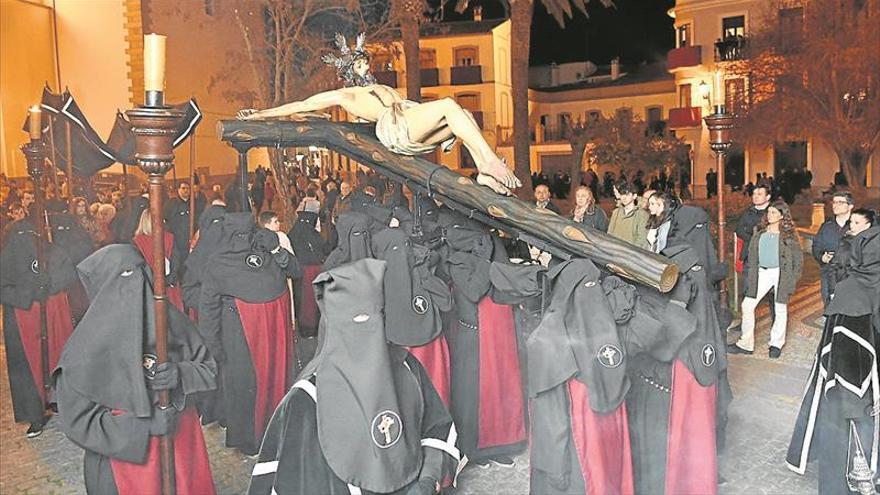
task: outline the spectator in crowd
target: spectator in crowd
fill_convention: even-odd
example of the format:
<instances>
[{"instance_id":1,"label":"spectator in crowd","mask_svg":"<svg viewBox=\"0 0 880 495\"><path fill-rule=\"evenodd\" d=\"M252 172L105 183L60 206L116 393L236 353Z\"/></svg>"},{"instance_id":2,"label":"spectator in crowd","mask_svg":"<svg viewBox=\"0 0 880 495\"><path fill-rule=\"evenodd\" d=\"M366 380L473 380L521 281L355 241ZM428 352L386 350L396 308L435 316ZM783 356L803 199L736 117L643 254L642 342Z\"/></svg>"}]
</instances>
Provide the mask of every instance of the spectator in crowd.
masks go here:
<instances>
[{"instance_id":1,"label":"spectator in crowd","mask_svg":"<svg viewBox=\"0 0 880 495\"><path fill-rule=\"evenodd\" d=\"M834 192L831 200L833 217L822 224L812 242L812 254L820 266L821 292L824 305L827 308L836 278L835 274L836 265L833 261L842 237L850 228L850 216L854 208L854 201L851 193L847 191Z\"/></svg>"},{"instance_id":2,"label":"spectator in crowd","mask_svg":"<svg viewBox=\"0 0 880 495\"><path fill-rule=\"evenodd\" d=\"M771 200L771 191L768 183L759 181L754 187L751 196L752 204L739 218L735 230L738 240L736 249L739 254L738 259L741 261L744 284L743 282L740 296L746 292L748 280L749 280L748 263L749 252L748 247L755 227L764 219Z\"/></svg>"},{"instance_id":3,"label":"spectator in crowd","mask_svg":"<svg viewBox=\"0 0 880 495\"><path fill-rule=\"evenodd\" d=\"M648 212L638 207L636 203L637 193L634 184L624 181L615 186L615 194L618 198L618 205L613 212L610 219L608 229L609 234L641 248L648 248L646 227L648 219Z\"/></svg>"},{"instance_id":4,"label":"spectator in crowd","mask_svg":"<svg viewBox=\"0 0 880 495\"><path fill-rule=\"evenodd\" d=\"M576 222L600 231L606 231L608 224L608 217L596 201L591 190L585 186L579 186L575 193L575 204L572 210L571 219Z\"/></svg>"},{"instance_id":5,"label":"spectator in crowd","mask_svg":"<svg viewBox=\"0 0 880 495\"><path fill-rule=\"evenodd\" d=\"M21 194L21 204L29 217L34 212L35 206L35 196L33 190L24 190Z\"/></svg>"},{"instance_id":6,"label":"spectator in crowd","mask_svg":"<svg viewBox=\"0 0 880 495\"><path fill-rule=\"evenodd\" d=\"M534 193L536 207L540 209L546 209L554 212L560 214L559 207L552 203L550 196L550 192L549 187L545 184L540 184L535 188Z\"/></svg>"},{"instance_id":7,"label":"spectator in crowd","mask_svg":"<svg viewBox=\"0 0 880 495\"><path fill-rule=\"evenodd\" d=\"M742 319L742 335L736 343L728 346L728 353L739 354L752 354L754 350L755 310L758 303L772 288L775 298L775 315L771 329L769 347L769 357L773 359L778 358L785 343L787 326L787 303L794 291L801 274L803 260L798 235L788 206L783 200L778 200L767 208L766 216L761 220L749 242L749 277L746 295L741 305Z\"/></svg>"},{"instance_id":8,"label":"spectator in crowd","mask_svg":"<svg viewBox=\"0 0 880 495\"><path fill-rule=\"evenodd\" d=\"M334 222L338 215L348 210L351 204L352 194L352 187L350 182L346 181L342 181L339 188L339 194L332 209Z\"/></svg>"},{"instance_id":9,"label":"spectator in crowd","mask_svg":"<svg viewBox=\"0 0 880 495\"><path fill-rule=\"evenodd\" d=\"M97 214L95 216L98 228L97 239L96 239L99 246L104 246L110 244L115 243L115 236L110 228L110 224L115 216L116 214L116 208L111 204L101 204L98 208Z\"/></svg>"},{"instance_id":10,"label":"spectator in crowd","mask_svg":"<svg viewBox=\"0 0 880 495\"><path fill-rule=\"evenodd\" d=\"M271 210L273 206L274 199L276 195L276 189L274 180L270 171L267 174L267 179L265 183L265 200L267 207Z\"/></svg>"},{"instance_id":11,"label":"spectator in crowd","mask_svg":"<svg viewBox=\"0 0 880 495\"><path fill-rule=\"evenodd\" d=\"M706 180L707 198L710 198L717 194L717 173L711 167L706 175Z\"/></svg>"},{"instance_id":12,"label":"spectator in crowd","mask_svg":"<svg viewBox=\"0 0 880 495\"><path fill-rule=\"evenodd\" d=\"M646 226L646 240L648 247L652 252L659 253L666 249L667 239L670 231L672 216L672 212L676 205L675 199L666 192L656 191L651 194L647 202L649 216Z\"/></svg>"},{"instance_id":13,"label":"spectator in crowd","mask_svg":"<svg viewBox=\"0 0 880 495\"><path fill-rule=\"evenodd\" d=\"M89 234L96 246L99 244L100 232L100 228L96 219L92 215L86 198L79 196L73 198L70 202L70 211L77 221Z\"/></svg>"}]
</instances>

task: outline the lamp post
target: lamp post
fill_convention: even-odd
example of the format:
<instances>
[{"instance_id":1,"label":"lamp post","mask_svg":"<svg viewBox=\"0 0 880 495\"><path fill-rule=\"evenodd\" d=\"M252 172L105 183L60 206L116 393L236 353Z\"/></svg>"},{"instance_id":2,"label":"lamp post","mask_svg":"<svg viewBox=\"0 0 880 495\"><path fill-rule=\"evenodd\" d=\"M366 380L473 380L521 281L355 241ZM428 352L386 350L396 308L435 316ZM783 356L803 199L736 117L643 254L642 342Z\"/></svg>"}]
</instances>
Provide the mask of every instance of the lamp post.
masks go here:
<instances>
[{"instance_id":1,"label":"lamp post","mask_svg":"<svg viewBox=\"0 0 880 495\"><path fill-rule=\"evenodd\" d=\"M721 262L726 261L726 244L725 235L726 217L724 207L724 196L725 156L732 144L730 134L734 121L734 116L726 112L725 104L716 102L713 113L704 118L709 132L709 145L716 157L718 214L718 255ZM726 280L722 279L720 289L720 296L722 307L728 307Z\"/></svg>"},{"instance_id":2,"label":"lamp post","mask_svg":"<svg viewBox=\"0 0 880 495\"><path fill-rule=\"evenodd\" d=\"M167 347L167 302L165 278L165 260L163 211L165 195L165 174L174 168L173 142L176 127L183 119L185 113L164 105L164 84L165 36L150 34L145 36L144 46L145 82L145 105L126 111L135 135L135 157L138 167L148 176L152 235L152 262L157 362L161 363L168 360ZM160 437L160 460L163 495L175 494L174 457L172 439L170 435ZM159 395L159 408L170 407L168 392L163 390Z\"/></svg>"}]
</instances>

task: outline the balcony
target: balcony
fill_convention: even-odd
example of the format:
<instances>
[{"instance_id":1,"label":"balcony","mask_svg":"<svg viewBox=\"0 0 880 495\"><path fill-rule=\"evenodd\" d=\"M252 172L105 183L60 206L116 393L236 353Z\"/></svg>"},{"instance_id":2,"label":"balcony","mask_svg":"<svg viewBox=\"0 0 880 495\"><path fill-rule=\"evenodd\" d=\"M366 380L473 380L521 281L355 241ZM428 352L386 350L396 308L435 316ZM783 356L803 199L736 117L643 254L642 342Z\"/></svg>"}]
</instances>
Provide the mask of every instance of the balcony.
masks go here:
<instances>
[{"instance_id":1,"label":"balcony","mask_svg":"<svg viewBox=\"0 0 880 495\"><path fill-rule=\"evenodd\" d=\"M740 60L745 57L745 51L747 44L747 39L740 36L717 40L714 45L715 49L715 62L724 62Z\"/></svg>"},{"instance_id":2,"label":"balcony","mask_svg":"<svg viewBox=\"0 0 880 495\"><path fill-rule=\"evenodd\" d=\"M689 46L673 49L668 52L667 59L667 70L671 71L682 68L698 66L701 64L701 48L700 44L695 46Z\"/></svg>"},{"instance_id":3,"label":"balcony","mask_svg":"<svg viewBox=\"0 0 880 495\"><path fill-rule=\"evenodd\" d=\"M701 107L684 107L682 108L673 108L669 110L668 128L673 129L699 127L702 125Z\"/></svg>"},{"instance_id":4,"label":"balcony","mask_svg":"<svg viewBox=\"0 0 880 495\"><path fill-rule=\"evenodd\" d=\"M421 83L422 87L426 87L439 86L439 68L421 68L420 73Z\"/></svg>"},{"instance_id":5,"label":"balcony","mask_svg":"<svg viewBox=\"0 0 880 495\"><path fill-rule=\"evenodd\" d=\"M380 84L394 88L398 88L398 73L395 71L378 71L373 73L374 76L379 84Z\"/></svg>"},{"instance_id":6,"label":"balcony","mask_svg":"<svg viewBox=\"0 0 880 495\"><path fill-rule=\"evenodd\" d=\"M455 66L451 67L451 85L455 85L478 84L482 83L481 65L472 65L470 66Z\"/></svg>"}]
</instances>

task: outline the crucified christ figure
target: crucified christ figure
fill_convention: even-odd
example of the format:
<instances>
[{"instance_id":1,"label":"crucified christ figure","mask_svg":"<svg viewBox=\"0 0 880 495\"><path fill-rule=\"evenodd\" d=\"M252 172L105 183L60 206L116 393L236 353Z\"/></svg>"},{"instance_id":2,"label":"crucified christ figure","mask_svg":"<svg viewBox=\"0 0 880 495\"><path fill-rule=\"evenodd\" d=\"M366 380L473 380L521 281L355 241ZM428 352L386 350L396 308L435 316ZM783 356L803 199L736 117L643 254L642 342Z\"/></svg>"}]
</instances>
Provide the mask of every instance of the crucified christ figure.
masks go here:
<instances>
[{"instance_id":1,"label":"crucified christ figure","mask_svg":"<svg viewBox=\"0 0 880 495\"><path fill-rule=\"evenodd\" d=\"M303 100L264 110L245 109L238 113L238 119L251 120L314 112L338 105L351 115L365 121L376 123L376 136L392 152L408 155L424 154L440 147L445 151L449 151L455 139L459 138L474 158L479 174L476 181L501 194L510 194L510 190L523 185L503 159L499 158L485 140L478 125L471 114L450 98L421 103L405 100L395 89L377 83L370 72L369 55L364 48L363 34L358 37L354 50L349 49L344 37L337 35L337 44L343 56L325 56L323 61L336 66L339 77L346 82L345 88L320 93Z\"/></svg>"}]
</instances>

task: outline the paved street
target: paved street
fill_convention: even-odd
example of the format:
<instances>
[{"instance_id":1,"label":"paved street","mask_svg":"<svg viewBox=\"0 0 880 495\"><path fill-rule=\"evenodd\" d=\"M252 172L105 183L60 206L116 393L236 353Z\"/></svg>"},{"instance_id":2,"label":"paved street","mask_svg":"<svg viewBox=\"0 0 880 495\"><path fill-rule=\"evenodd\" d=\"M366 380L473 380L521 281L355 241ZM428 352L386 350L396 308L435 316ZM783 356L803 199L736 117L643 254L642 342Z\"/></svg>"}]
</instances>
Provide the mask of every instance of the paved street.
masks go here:
<instances>
[{"instance_id":1,"label":"paved street","mask_svg":"<svg viewBox=\"0 0 880 495\"><path fill-rule=\"evenodd\" d=\"M816 344L821 334L821 306L816 282L800 287L789 308L790 315L788 341L780 360L770 361L760 344L767 341L770 324L766 305L762 305L758 321L757 350L754 356L732 356L730 360L730 379L736 396L730 410L728 430L729 446L720 459L722 476L727 479L719 491L723 494L803 494L816 492L814 468L802 478L784 468L784 457L805 380L808 374ZM0 359L0 494L80 494L85 492L82 482L82 451L63 436L53 419L40 437L29 441L24 435L27 425L13 424L4 351ZM464 471L459 481L459 494L524 494L528 492L528 458L523 454L517 458L517 467L512 469L472 467ZM218 493L237 494L245 490L253 460L222 447L223 433L218 427L207 427L205 432Z\"/></svg>"}]
</instances>

